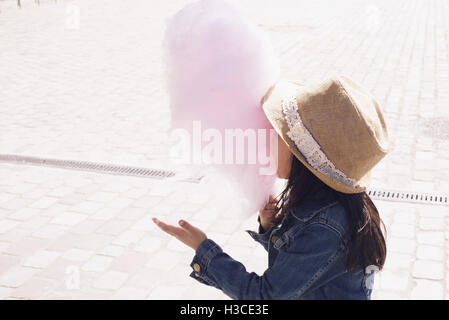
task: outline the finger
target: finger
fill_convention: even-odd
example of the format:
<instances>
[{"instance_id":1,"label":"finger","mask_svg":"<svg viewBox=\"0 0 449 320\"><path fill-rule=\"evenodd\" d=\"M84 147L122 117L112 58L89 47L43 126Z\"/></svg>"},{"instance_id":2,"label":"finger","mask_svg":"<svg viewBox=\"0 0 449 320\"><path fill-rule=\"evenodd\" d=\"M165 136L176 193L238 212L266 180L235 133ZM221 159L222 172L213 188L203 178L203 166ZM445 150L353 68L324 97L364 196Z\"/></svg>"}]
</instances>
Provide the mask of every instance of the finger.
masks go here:
<instances>
[{"instance_id":1,"label":"finger","mask_svg":"<svg viewBox=\"0 0 449 320\"><path fill-rule=\"evenodd\" d=\"M276 203L273 203L271 202L267 205L268 209L274 210L276 207Z\"/></svg>"},{"instance_id":2,"label":"finger","mask_svg":"<svg viewBox=\"0 0 449 320\"><path fill-rule=\"evenodd\" d=\"M159 228L163 230L165 232L177 237L181 237L184 233L184 230L180 228L170 225L167 224L161 221L156 218L153 218L153 220Z\"/></svg>"},{"instance_id":3,"label":"finger","mask_svg":"<svg viewBox=\"0 0 449 320\"><path fill-rule=\"evenodd\" d=\"M197 230L197 228L192 225L188 222L184 220L180 220L179 223L180 226L186 230L190 232L193 232Z\"/></svg>"},{"instance_id":4,"label":"finger","mask_svg":"<svg viewBox=\"0 0 449 320\"><path fill-rule=\"evenodd\" d=\"M272 197L272 200L270 196L270 203L272 204L273 208L278 209L279 207L278 202L279 204L279 200L275 197Z\"/></svg>"},{"instance_id":5,"label":"finger","mask_svg":"<svg viewBox=\"0 0 449 320\"><path fill-rule=\"evenodd\" d=\"M282 220L284 216L284 214L283 213L279 213L275 216L275 220L278 221Z\"/></svg>"},{"instance_id":6,"label":"finger","mask_svg":"<svg viewBox=\"0 0 449 320\"><path fill-rule=\"evenodd\" d=\"M276 214L276 210L270 209L266 209L259 213L262 217L270 217L275 215Z\"/></svg>"},{"instance_id":7,"label":"finger","mask_svg":"<svg viewBox=\"0 0 449 320\"><path fill-rule=\"evenodd\" d=\"M267 203L265 207L267 209L276 209L276 202L277 204L276 200L274 201L269 200L271 201Z\"/></svg>"}]
</instances>

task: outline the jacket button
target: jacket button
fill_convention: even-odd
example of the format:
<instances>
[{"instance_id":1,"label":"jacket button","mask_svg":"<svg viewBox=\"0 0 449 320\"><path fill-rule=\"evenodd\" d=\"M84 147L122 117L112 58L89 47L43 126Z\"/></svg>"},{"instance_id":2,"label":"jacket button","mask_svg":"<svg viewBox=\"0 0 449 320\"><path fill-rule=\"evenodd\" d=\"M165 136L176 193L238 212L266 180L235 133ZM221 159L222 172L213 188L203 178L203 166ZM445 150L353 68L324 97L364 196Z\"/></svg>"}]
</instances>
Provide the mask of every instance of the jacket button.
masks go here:
<instances>
[{"instance_id":1,"label":"jacket button","mask_svg":"<svg viewBox=\"0 0 449 320\"><path fill-rule=\"evenodd\" d=\"M200 268L199 264L195 263L193 266L194 270L197 272L201 271L200 270Z\"/></svg>"},{"instance_id":2,"label":"jacket button","mask_svg":"<svg viewBox=\"0 0 449 320\"><path fill-rule=\"evenodd\" d=\"M277 236L273 236L271 240L273 244L278 240L278 237Z\"/></svg>"}]
</instances>

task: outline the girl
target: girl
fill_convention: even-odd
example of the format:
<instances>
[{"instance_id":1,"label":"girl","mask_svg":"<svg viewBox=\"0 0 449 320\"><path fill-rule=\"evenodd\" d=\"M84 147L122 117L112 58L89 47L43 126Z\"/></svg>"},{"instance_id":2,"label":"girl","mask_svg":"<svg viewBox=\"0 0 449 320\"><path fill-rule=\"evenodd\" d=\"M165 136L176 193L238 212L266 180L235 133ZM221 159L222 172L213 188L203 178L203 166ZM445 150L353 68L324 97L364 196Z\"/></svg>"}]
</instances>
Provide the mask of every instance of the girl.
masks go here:
<instances>
[{"instance_id":1,"label":"girl","mask_svg":"<svg viewBox=\"0 0 449 320\"><path fill-rule=\"evenodd\" d=\"M233 299L371 299L374 272L383 268L386 258L385 229L375 206L365 191L370 175L371 168L388 152L388 137L384 120L378 104L368 92L346 77L341 76L305 86L293 81L278 81L267 93L262 101L263 111L278 134L277 176L288 180L285 188L278 198L270 197L269 202L260 212L258 219L260 223L258 232L246 231L268 251L268 267L262 276L247 272L241 263L233 259L202 231L182 219L178 222L181 228L166 224L154 218L154 222L164 231L174 236L196 251L191 266L193 270L190 276L203 283L218 288Z\"/></svg>"}]
</instances>

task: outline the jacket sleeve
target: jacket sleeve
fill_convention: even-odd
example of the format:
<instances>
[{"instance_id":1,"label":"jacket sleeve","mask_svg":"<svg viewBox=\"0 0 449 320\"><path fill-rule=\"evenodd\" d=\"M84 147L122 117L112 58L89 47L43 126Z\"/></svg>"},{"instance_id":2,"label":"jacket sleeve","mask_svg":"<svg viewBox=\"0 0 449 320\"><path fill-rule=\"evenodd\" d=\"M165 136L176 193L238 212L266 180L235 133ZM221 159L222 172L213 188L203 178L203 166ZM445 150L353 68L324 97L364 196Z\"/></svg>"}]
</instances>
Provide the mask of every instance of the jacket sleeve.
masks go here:
<instances>
[{"instance_id":1,"label":"jacket sleeve","mask_svg":"<svg viewBox=\"0 0 449 320\"><path fill-rule=\"evenodd\" d=\"M280 250L273 265L260 276L253 272L247 272L243 264L233 259L227 254L211 239L205 240L198 248L191 264L193 271L190 276L202 282L220 289L232 299L255 300L298 299L317 283L323 283L332 276L329 271L344 252L344 247L340 236L336 231L320 224L311 224L295 237L290 245L284 250Z\"/></svg>"},{"instance_id":2,"label":"jacket sleeve","mask_svg":"<svg viewBox=\"0 0 449 320\"><path fill-rule=\"evenodd\" d=\"M255 232L251 230L245 230L252 238L263 246L268 253L268 244L271 233L272 232L274 227L271 228L267 231L264 230L261 225L260 220L260 216L258 216L258 220L259 225L258 229L258 233Z\"/></svg>"}]
</instances>

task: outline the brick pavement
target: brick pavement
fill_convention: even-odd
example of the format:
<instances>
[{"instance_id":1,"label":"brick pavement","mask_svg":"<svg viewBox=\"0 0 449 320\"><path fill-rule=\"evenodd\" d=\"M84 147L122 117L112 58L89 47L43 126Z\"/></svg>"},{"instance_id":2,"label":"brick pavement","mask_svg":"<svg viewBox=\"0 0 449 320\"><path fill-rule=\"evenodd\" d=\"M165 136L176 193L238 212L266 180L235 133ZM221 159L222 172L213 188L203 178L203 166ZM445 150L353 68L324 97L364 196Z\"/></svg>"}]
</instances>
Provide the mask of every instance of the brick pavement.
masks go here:
<instances>
[{"instance_id":1,"label":"brick pavement","mask_svg":"<svg viewBox=\"0 0 449 320\"><path fill-rule=\"evenodd\" d=\"M266 254L242 230L256 228L255 216L232 219L232 193L218 198L218 186L103 175L56 169L0 164L0 298L146 298L228 298L215 289L198 284L188 277L193 252L155 229L150 219L153 214L172 222L181 216L199 225L232 256L242 261L249 270L262 273L266 266ZM66 159L86 160L169 169L166 140L170 114L163 85L160 46L165 17L181 7L184 1L134 1L132 5L123 0L42 1L39 7L31 1L23 1L23 8L18 11L14 1L0 1L0 152ZM401 190L449 193L449 46L448 3L442 0L363 1L347 0L336 2L328 0L312 1L263 1L246 0L237 2L244 12L268 33L281 60L282 74L304 82L336 73L346 74L370 89L381 103L395 148L373 172L373 186ZM449 299L449 213L447 207L376 201L388 230L388 257L385 269L376 279L374 299Z\"/></svg>"}]
</instances>

